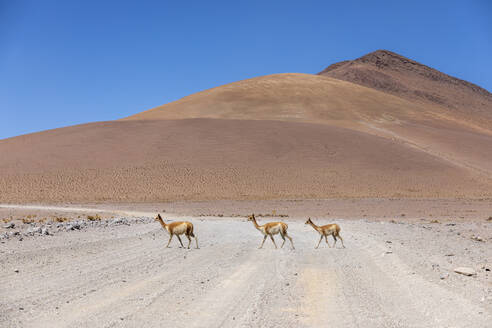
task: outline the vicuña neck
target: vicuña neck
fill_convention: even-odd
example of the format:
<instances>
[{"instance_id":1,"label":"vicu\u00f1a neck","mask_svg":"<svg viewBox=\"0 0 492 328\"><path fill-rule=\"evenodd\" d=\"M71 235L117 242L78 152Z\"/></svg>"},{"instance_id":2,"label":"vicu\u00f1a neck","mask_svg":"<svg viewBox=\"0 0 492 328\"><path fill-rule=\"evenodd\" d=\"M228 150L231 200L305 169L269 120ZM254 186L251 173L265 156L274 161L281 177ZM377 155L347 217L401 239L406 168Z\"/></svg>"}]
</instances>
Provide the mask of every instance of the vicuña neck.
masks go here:
<instances>
[{"instance_id":1,"label":"vicu\u00f1a neck","mask_svg":"<svg viewBox=\"0 0 492 328\"><path fill-rule=\"evenodd\" d=\"M260 229L260 227L257 222L255 218L253 218L252 221L255 227L255 228Z\"/></svg>"},{"instance_id":2,"label":"vicu\u00f1a neck","mask_svg":"<svg viewBox=\"0 0 492 328\"><path fill-rule=\"evenodd\" d=\"M166 224L163 220L162 218L158 218L159 221L163 228L166 228Z\"/></svg>"},{"instance_id":3,"label":"vicu\u00f1a neck","mask_svg":"<svg viewBox=\"0 0 492 328\"><path fill-rule=\"evenodd\" d=\"M316 230L318 230L319 227L311 221L309 221L309 224Z\"/></svg>"}]
</instances>

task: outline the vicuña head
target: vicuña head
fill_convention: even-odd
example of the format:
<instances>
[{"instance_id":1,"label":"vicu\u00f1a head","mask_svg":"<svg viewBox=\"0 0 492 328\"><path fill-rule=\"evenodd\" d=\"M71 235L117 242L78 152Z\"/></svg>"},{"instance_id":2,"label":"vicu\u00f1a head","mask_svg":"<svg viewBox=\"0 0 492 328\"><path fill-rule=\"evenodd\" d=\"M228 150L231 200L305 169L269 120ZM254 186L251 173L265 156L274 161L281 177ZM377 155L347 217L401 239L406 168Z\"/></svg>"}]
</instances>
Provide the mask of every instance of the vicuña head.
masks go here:
<instances>
[{"instance_id":1,"label":"vicu\u00f1a head","mask_svg":"<svg viewBox=\"0 0 492 328\"><path fill-rule=\"evenodd\" d=\"M308 218L306 222L304 223L307 225L313 223L311 220L311 218Z\"/></svg>"},{"instance_id":2,"label":"vicu\u00f1a head","mask_svg":"<svg viewBox=\"0 0 492 328\"><path fill-rule=\"evenodd\" d=\"M255 220L255 216L253 212L253 214L247 217L249 218L246 220L250 221L254 221Z\"/></svg>"},{"instance_id":3,"label":"vicu\u00f1a head","mask_svg":"<svg viewBox=\"0 0 492 328\"><path fill-rule=\"evenodd\" d=\"M159 213L155 218L155 221L161 221L162 219L162 218Z\"/></svg>"}]
</instances>

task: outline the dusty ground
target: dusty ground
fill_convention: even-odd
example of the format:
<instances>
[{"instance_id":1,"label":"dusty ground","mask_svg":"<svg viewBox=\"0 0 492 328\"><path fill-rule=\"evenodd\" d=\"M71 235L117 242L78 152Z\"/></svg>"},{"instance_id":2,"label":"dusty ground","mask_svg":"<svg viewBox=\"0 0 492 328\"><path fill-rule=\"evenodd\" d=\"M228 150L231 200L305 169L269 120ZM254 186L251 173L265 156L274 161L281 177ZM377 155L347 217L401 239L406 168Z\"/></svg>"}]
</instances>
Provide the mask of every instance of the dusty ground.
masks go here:
<instances>
[{"instance_id":1,"label":"dusty ground","mask_svg":"<svg viewBox=\"0 0 492 328\"><path fill-rule=\"evenodd\" d=\"M0 322L7 327L263 327L272 326L299 327L369 327L488 327L492 317L491 259L492 223L482 218L463 220L437 217L440 223L403 218L396 223L371 219L334 220L341 225L346 248L327 248L325 243L317 251L313 248L318 239L316 233L299 219L285 218L297 250L286 247L277 251L269 241L262 250L256 249L262 237L245 218L188 217L194 224L201 248L188 250L179 248L176 240L169 249L163 248L168 236L157 223L145 217L127 224L89 226L73 231L60 230L49 236L36 235L3 239L0 244ZM472 267L477 273L476 277L468 277L452 272L458 266ZM315 222L326 223L334 221L321 215ZM480 235L481 242L472 238ZM260 224L268 219L260 218Z\"/></svg>"},{"instance_id":2,"label":"dusty ground","mask_svg":"<svg viewBox=\"0 0 492 328\"><path fill-rule=\"evenodd\" d=\"M74 220L84 218L88 215L99 215L104 218L110 218L118 215L122 216L135 215L154 215L158 213L175 213L179 215L226 217L246 216L253 213L261 217L288 217L292 219L304 219L309 216L314 217L324 217L332 219L359 219L392 220L390 219L417 221L422 220L426 221L434 219L458 221L463 220L484 220L492 216L492 199L315 199L311 200L299 199L275 200L234 201L230 200L214 201L183 201L152 203L110 203L70 204L66 203L46 205L32 204L16 205L0 204L0 219L5 218L20 219L36 215L37 220L45 218L67 217ZM80 211L72 211L77 207Z\"/></svg>"}]
</instances>

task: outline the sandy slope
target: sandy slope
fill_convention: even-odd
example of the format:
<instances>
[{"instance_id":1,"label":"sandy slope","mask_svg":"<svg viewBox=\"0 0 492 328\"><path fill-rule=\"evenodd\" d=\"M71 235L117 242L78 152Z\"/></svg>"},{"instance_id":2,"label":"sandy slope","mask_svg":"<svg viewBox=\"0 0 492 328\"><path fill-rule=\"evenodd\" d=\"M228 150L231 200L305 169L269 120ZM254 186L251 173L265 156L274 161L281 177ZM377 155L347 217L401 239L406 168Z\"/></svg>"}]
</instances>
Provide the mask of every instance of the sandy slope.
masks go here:
<instances>
[{"instance_id":1,"label":"sandy slope","mask_svg":"<svg viewBox=\"0 0 492 328\"><path fill-rule=\"evenodd\" d=\"M121 121L88 124L43 132L0 141L0 153L9 155L0 158L0 202L61 202L68 201L84 203L93 201L142 202L156 202L170 200L331 198L336 197L423 197L439 198L460 197L491 197L492 181L456 161L435 155L430 151L399 140L330 125L292 122L212 119L189 119L185 120ZM483 151L492 141L492 137L475 138L475 148L467 148L471 154L485 154L477 159L485 169L492 161L492 152Z\"/></svg>"},{"instance_id":2,"label":"sandy slope","mask_svg":"<svg viewBox=\"0 0 492 328\"><path fill-rule=\"evenodd\" d=\"M237 219L203 220L192 218L202 249L182 250L174 243L170 249L163 248L167 236L155 222L58 233L54 236L27 237L21 242L11 239L0 244L0 321L10 327L254 327L264 326L307 327L325 327L329 324L338 327L486 327L492 318L490 274L482 269L492 255L488 242L478 243L456 235L456 231L481 231L488 240L491 236L490 223L459 223L453 226L405 223L399 224L359 221L339 221L347 249L312 248L317 240L315 233L299 221L288 223L297 249L293 251L287 248L275 251L269 242L262 251L256 248L262 238L249 222ZM452 268L459 265L473 266L478 272L477 278L463 277L452 272Z\"/></svg>"},{"instance_id":3,"label":"sandy slope","mask_svg":"<svg viewBox=\"0 0 492 328\"><path fill-rule=\"evenodd\" d=\"M344 124L351 126L357 125L359 121L382 118L384 114L391 118L400 118L419 116L423 118L432 114L434 108L429 106L423 106L395 96L352 83L328 77L297 73L287 73L263 76L231 83L193 94L176 101L128 117L123 120L139 120L205 118L274 120L306 122Z\"/></svg>"}]
</instances>

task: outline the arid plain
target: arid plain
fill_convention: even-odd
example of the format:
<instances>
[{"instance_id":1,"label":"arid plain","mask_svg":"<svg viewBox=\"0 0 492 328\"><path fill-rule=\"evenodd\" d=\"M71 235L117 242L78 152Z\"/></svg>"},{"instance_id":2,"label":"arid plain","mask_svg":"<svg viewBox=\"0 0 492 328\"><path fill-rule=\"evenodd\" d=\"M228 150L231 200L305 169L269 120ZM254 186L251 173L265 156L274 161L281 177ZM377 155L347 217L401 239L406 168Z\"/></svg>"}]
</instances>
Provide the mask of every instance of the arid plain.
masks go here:
<instances>
[{"instance_id":1,"label":"arid plain","mask_svg":"<svg viewBox=\"0 0 492 328\"><path fill-rule=\"evenodd\" d=\"M488 91L391 52L380 50L354 60L334 64L318 74L287 73L258 77L221 86L115 121L89 123L0 140L0 278L0 320L10 327L180 327L248 327L271 326L302 327L360 327L487 327L492 319L491 249L492 231L492 96ZM274 250L270 240L258 251L262 236L245 217L254 212L261 223L280 219L287 222L297 250ZM159 211L166 221L186 219L194 223L201 249L183 250L174 239L171 249L164 249L168 236L153 218ZM347 248L314 247L319 237L304 221L309 217L319 224L338 222ZM470 276L456 272L461 266L474 271Z\"/></svg>"}]
</instances>

